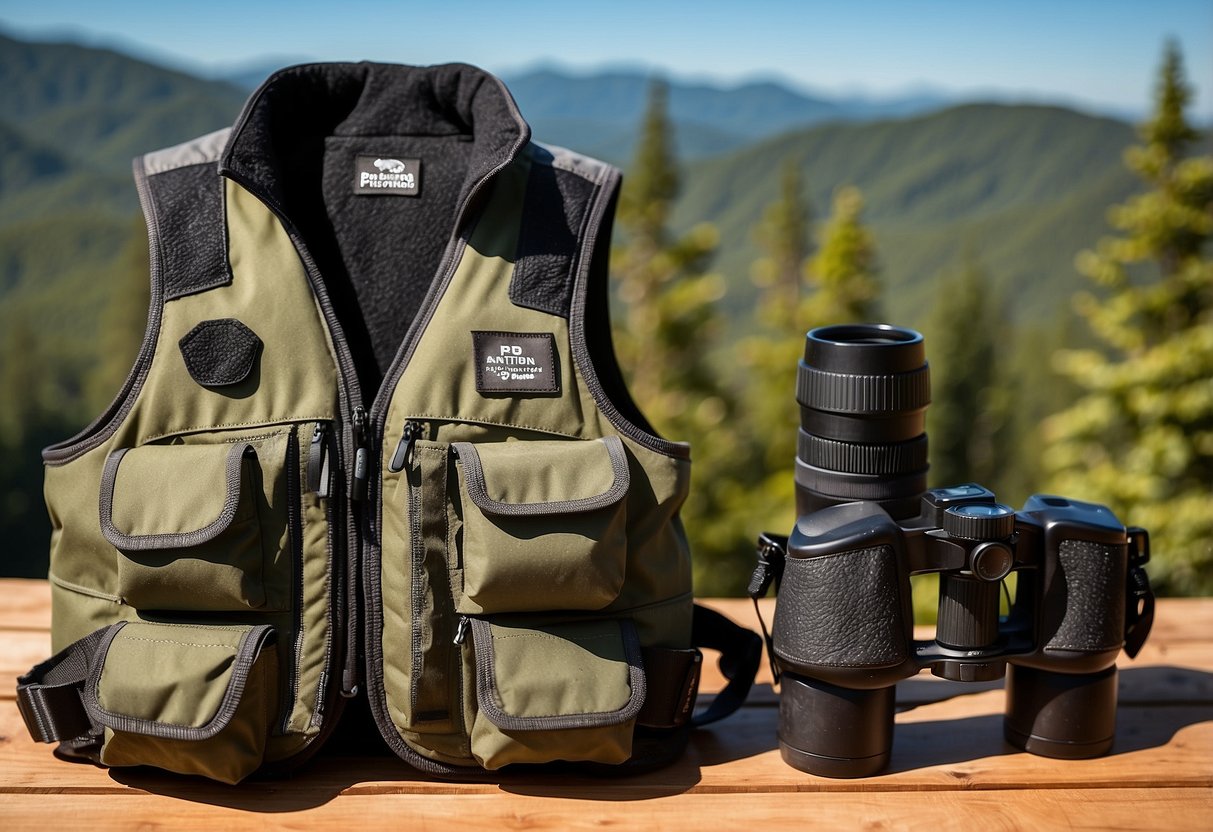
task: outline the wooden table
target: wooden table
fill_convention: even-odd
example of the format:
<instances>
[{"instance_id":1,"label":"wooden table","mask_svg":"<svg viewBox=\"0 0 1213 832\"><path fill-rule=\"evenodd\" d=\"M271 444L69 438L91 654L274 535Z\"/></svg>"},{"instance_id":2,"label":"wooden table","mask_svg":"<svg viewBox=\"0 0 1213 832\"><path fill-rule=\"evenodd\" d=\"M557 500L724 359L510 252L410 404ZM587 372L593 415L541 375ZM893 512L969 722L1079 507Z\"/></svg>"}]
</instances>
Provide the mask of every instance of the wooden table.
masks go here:
<instances>
[{"instance_id":1,"label":"wooden table","mask_svg":"<svg viewBox=\"0 0 1213 832\"><path fill-rule=\"evenodd\" d=\"M777 698L765 667L747 705L733 717L698 732L681 762L657 773L623 779L559 779L545 776L507 784L439 782L415 772L392 756L322 754L292 779L248 782L235 788L148 770L110 770L55 760L50 747L29 741L14 702L14 677L49 654L49 590L46 582L0 579L0 829L219 828L286 826L301 829L328 826L354 832L369 828L489 830L614 828L663 829L890 828L993 830L1020 828L1213 829L1213 599L1161 600L1154 632L1136 662L1122 658L1117 739L1112 755L1090 761L1055 761L1017 752L1002 741L1001 716L1004 700L1001 684L965 685L922 675L899 685L897 725L891 767L885 775L859 780L833 780L806 775L783 764L776 746ZM709 603L739 622L758 627L749 601L729 599ZM704 693L719 689L722 682L710 659Z\"/></svg>"}]
</instances>

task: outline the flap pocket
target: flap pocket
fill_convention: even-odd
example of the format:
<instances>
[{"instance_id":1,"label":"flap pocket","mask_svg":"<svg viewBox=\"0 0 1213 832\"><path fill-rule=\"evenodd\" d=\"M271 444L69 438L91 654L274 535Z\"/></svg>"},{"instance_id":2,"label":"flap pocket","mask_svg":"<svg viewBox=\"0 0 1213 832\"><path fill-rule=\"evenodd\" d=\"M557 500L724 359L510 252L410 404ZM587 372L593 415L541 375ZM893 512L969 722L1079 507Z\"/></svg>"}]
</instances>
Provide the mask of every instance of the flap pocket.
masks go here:
<instances>
[{"instance_id":1,"label":"flap pocket","mask_svg":"<svg viewBox=\"0 0 1213 832\"><path fill-rule=\"evenodd\" d=\"M472 619L472 632L475 655L477 712L471 736L473 756L489 770L516 762L539 763L557 760L620 763L630 758L634 721L645 701L646 685L638 636L630 619L616 619L554 623L528 623Z\"/></svg>"},{"instance_id":2,"label":"flap pocket","mask_svg":"<svg viewBox=\"0 0 1213 832\"><path fill-rule=\"evenodd\" d=\"M617 436L591 441L526 441L477 444L458 442L451 446L460 464L460 493L463 510L463 594L458 611L470 614L556 610L597 610L614 601L623 585L626 562L626 496L630 482L629 463L622 443Z\"/></svg>"},{"instance_id":3,"label":"flap pocket","mask_svg":"<svg viewBox=\"0 0 1213 832\"><path fill-rule=\"evenodd\" d=\"M261 765L268 730L277 702L277 665L272 626L217 626L140 622L113 624L99 644L84 691L84 705L92 720L106 729L100 761L109 766L151 765L186 774L198 774L229 783L237 782Z\"/></svg>"},{"instance_id":4,"label":"flap pocket","mask_svg":"<svg viewBox=\"0 0 1213 832\"><path fill-rule=\"evenodd\" d=\"M509 442L479 445L463 442L452 444L463 464L467 495L483 513L503 517L528 517L589 512L617 505L627 492L630 478L627 460L621 440L612 436L589 442Z\"/></svg>"},{"instance_id":5,"label":"flap pocket","mask_svg":"<svg viewBox=\"0 0 1213 832\"><path fill-rule=\"evenodd\" d=\"M254 508L248 490L245 455L256 456L255 447L246 441L225 445L153 445L115 451L108 457L102 476L100 510L102 530L107 540L117 548L130 551L187 548L209 542L231 527L235 521L249 519Z\"/></svg>"},{"instance_id":6,"label":"flap pocket","mask_svg":"<svg viewBox=\"0 0 1213 832\"><path fill-rule=\"evenodd\" d=\"M287 518L286 460L290 434L285 431L234 443L150 445L114 451L107 459L102 476L99 506L102 534L119 551L118 588L123 601L139 609L221 611L281 610L289 604L285 585Z\"/></svg>"}]
</instances>

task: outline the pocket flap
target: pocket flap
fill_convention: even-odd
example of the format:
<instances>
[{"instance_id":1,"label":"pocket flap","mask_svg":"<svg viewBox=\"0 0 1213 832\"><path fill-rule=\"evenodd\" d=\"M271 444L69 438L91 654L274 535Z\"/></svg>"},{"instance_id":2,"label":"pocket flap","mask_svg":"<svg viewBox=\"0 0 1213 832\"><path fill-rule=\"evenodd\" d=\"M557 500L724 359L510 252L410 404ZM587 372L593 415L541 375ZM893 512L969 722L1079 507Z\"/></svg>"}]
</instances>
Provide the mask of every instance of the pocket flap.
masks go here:
<instances>
[{"instance_id":1,"label":"pocket flap","mask_svg":"<svg viewBox=\"0 0 1213 832\"><path fill-rule=\"evenodd\" d=\"M251 443L239 442L228 445L150 445L114 451L107 459L102 476L99 506L102 533L113 546L125 550L144 550L191 547L210 541L227 529L234 521L255 510L253 500L241 500L246 454L256 456L255 448Z\"/></svg>"},{"instance_id":2,"label":"pocket flap","mask_svg":"<svg viewBox=\"0 0 1213 832\"><path fill-rule=\"evenodd\" d=\"M500 516L536 516L590 511L617 504L628 491L630 474L623 444L618 437L610 436L598 440L559 442L508 442L477 444L458 442L452 445L462 463L468 496L483 512Z\"/></svg>"},{"instance_id":3,"label":"pocket flap","mask_svg":"<svg viewBox=\"0 0 1213 832\"><path fill-rule=\"evenodd\" d=\"M592 620L553 624L520 624L471 618L476 664L477 698L480 713L503 731L541 731L618 726L637 717L646 697L646 685L639 640L632 621L625 619Z\"/></svg>"},{"instance_id":4,"label":"pocket flap","mask_svg":"<svg viewBox=\"0 0 1213 832\"><path fill-rule=\"evenodd\" d=\"M110 627L97 649L84 692L84 705L93 721L115 731L176 740L200 741L212 738L229 725L239 706L254 664L274 633L272 626L217 626L140 622L120 622Z\"/></svg>"}]
</instances>

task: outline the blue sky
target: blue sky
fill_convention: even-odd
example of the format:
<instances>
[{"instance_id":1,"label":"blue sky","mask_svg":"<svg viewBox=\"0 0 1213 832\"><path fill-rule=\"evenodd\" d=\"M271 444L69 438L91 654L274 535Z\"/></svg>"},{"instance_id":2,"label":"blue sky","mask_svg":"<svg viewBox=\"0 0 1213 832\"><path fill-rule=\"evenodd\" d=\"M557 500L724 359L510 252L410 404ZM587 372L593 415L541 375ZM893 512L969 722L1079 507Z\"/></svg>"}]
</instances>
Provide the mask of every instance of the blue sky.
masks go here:
<instances>
[{"instance_id":1,"label":"blue sky","mask_svg":"<svg viewBox=\"0 0 1213 832\"><path fill-rule=\"evenodd\" d=\"M208 73L281 56L297 60L381 60L407 63L470 62L500 73L548 61L584 71L607 65L638 65L662 69L676 76L726 82L774 76L807 90L888 96L923 87L981 97L1069 102L1100 110L1137 113L1145 111L1164 38L1179 40L1197 93L1194 115L1208 123L1213 114L1213 0L1009 0L1000 3L933 0L814 3L783 0L672 2L626 0L604 3L576 0L504 3L473 0L430 2L233 2L179 3L145 1L0 0L0 26L17 35L45 39L65 38L121 48L158 61Z\"/></svg>"}]
</instances>

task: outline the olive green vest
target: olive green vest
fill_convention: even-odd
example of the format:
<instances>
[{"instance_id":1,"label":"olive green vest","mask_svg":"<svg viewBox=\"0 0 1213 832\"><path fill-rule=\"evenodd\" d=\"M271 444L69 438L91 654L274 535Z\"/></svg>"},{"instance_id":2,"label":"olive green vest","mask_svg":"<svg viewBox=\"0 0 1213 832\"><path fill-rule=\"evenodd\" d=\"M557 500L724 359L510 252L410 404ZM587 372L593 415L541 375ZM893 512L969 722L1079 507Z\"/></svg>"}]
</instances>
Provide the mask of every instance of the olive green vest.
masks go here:
<instances>
[{"instance_id":1,"label":"olive green vest","mask_svg":"<svg viewBox=\"0 0 1213 832\"><path fill-rule=\"evenodd\" d=\"M656 437L627 395L611 350L606 293L607 249L620 175L608 165L536 143L500 81L472 67L327 64L281 70L254 94L234 127L136 160L135 174L151 240L152 302L146 338L131 375L111 408L81 434L44 452L50 516L54 647L64 653L25 676L21 707L35 736L107 765L147 764L234 782L261 768L285 769L305 758L334 728L347 698L365 695L385 742L403 759L435 773L562 760L606 764L649 762L679 752L697 679L688 546L677 515L690 485L688 447Z\"/></svg>"}]
</instances>

